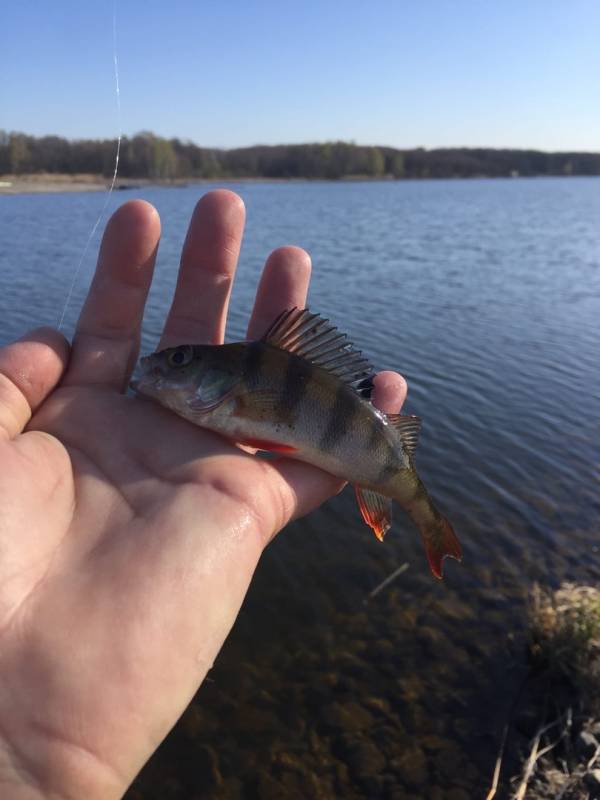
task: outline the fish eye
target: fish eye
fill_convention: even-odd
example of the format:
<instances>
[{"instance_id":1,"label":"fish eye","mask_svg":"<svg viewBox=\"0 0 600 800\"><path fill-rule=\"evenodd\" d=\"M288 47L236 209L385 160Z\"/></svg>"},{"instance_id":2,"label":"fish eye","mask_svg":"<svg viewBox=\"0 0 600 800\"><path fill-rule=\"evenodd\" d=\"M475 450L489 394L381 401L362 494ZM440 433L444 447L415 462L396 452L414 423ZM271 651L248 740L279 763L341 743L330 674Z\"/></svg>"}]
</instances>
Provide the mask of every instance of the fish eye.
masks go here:
<instances>
[{"instance_id":1,"label":"fish eye","mask_svg":"<svg viewBox=\"0 0 600 800\"><path fill-rule=\"evenodd\" d=\"M193 349L187 345L176 349L171 353L169 355L168 359L170 367L183 367L191 362L193 355Z\"/></svg>"}]
</instances>

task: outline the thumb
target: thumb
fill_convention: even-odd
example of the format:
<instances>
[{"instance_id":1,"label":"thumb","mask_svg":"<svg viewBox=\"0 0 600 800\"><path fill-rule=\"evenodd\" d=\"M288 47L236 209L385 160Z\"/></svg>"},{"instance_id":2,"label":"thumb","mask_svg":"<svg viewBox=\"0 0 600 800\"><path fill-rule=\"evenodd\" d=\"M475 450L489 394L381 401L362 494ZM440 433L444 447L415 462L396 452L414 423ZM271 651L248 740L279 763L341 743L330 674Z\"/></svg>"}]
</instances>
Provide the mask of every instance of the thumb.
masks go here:
<instances>
[{"instance_id":1,"label":"thumb","mask_svg":"<svg viewBox=\"0 0 600 800\"><path fill-rule=\"evenodd\" d=\"M69 354L69 344L62 334L50 328L40 328L30 332L20 339L0 349L0 438L13 438L22 432L33 414L59 382L65 370Z\"/></svg>"}]
</instances>

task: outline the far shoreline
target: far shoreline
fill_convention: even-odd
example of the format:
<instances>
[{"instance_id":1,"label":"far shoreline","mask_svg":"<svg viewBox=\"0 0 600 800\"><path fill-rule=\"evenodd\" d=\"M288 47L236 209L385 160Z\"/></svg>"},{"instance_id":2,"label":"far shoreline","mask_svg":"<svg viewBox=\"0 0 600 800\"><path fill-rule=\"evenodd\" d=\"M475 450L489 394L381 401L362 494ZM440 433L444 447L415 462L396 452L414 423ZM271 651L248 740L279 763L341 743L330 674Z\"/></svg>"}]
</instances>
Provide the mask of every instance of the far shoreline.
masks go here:
<instances>
[{"instance_id":1,"label":"far shoreline","mask_svg":"<svg viewBox=\"0 0 600 800\"><path fill-rule=\"evenodd\" d=\"M382 182L414 182L448 180L512 180L516 178L528 178L599 177L594 175L569 176L561 175L529 175L493 176L481 174L472 176L395 178L391 176L348 175L333 179L305 177L228 176L208 178L199 178L195 177L176 179L117 178L114 188L115 191L133 190L154 187L182 188L192 185L242 183L272 183L325 182L329 183ZM105 192L110 188L111 180L101 175L83 173L79 174L37 173L20 175L10 174L0 175L0 196L7 195L89 192Z\"/></svg>"}]
</instances>

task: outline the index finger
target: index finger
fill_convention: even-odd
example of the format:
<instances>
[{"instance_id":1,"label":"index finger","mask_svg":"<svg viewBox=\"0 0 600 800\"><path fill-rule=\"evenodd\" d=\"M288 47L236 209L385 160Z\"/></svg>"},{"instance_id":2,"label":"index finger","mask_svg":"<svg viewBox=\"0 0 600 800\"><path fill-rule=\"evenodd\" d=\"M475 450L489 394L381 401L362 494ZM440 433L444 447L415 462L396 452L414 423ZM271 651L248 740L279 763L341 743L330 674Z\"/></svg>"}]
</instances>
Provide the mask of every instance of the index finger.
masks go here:
<instances>
[{"instance_id":1,"label":"index finger","mask_svg":"<svg viewBox=\"0 0 600 800\"><path fill-rule=\"evenodd\" d=\"M134 199L120 207L111 217L104 232L96 271L76 328L72 349L72 356L65 379L65 385L101 385L122 391L125 387L138 355L141 323L146 299L152 277L160 233L160 222L157 211L147 202Z\"/></svg>"}]
</instances>

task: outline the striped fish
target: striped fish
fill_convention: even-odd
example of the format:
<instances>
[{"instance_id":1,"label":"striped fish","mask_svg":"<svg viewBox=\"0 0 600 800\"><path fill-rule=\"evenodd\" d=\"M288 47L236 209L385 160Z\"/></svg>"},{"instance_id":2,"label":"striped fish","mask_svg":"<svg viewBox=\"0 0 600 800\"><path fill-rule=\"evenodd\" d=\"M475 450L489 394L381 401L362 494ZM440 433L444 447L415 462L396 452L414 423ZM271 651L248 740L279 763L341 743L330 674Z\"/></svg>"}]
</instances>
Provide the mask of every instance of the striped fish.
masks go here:
<instances>
[{"instance_id":1,"label":"striped fish","mask_svg":"<svg viewBox=\"0 0 600 800\"><path fill-rule=\"evenodd\" d=\"M217 345L186 345L163 350L142 359L141 377L131 385L137 392L150 397L191 422L210 429L238 442L258 449L282 453L317 466L354 485L361 514L380 541L390 526L392 499L397 501L415 522L422 535L431 569L435 577L442 578L442 562L446 555L461 560L460 546L449 522L435 508L413 465L421 422L418 417L382 413L369 402L374 369L344 335L318 315L295 308L283 312L259 341Z\"/></svg>"}]
</instances>

